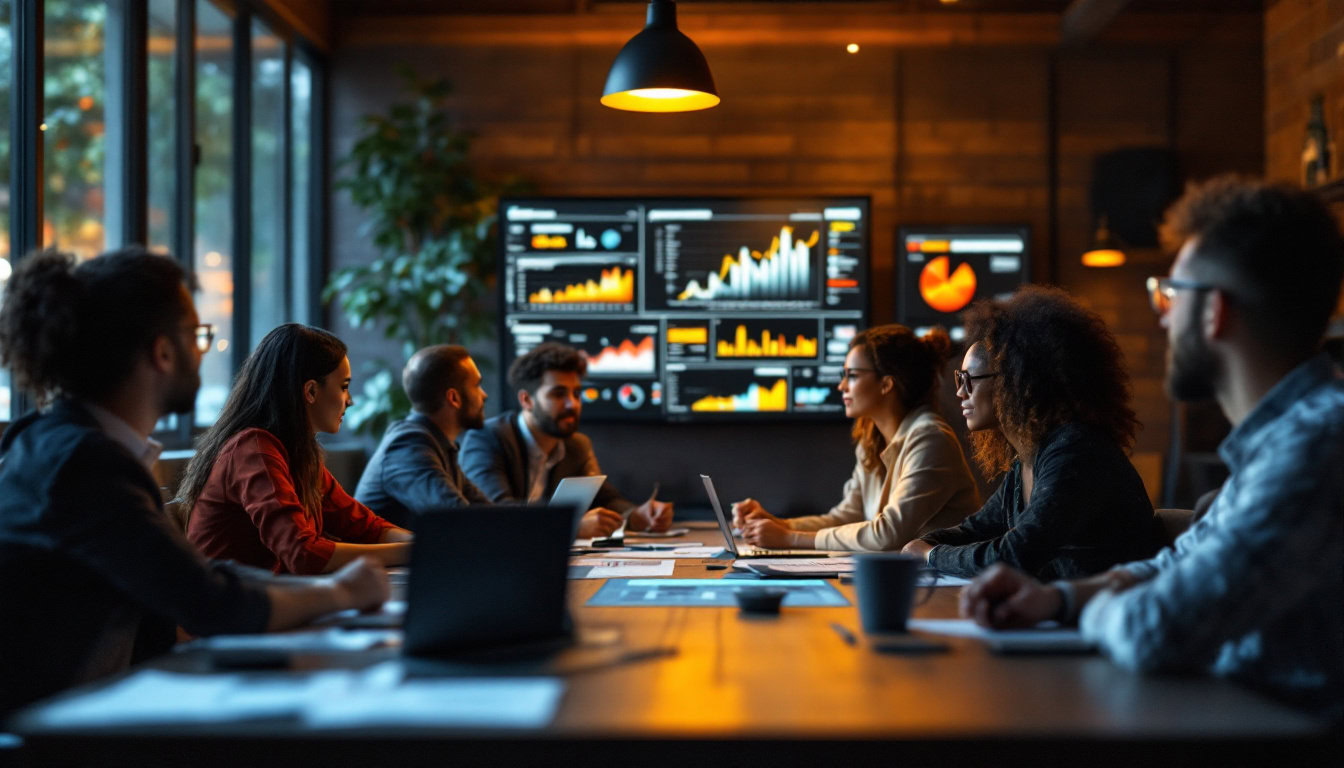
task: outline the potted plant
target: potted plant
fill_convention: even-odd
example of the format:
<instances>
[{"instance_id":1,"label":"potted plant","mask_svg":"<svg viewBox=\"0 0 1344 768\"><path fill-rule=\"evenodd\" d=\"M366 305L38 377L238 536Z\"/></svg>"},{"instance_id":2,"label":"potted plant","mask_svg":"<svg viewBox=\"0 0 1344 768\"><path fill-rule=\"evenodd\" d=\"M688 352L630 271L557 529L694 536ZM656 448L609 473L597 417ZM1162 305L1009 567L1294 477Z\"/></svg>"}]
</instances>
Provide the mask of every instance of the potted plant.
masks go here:
<instances>
[{"instance_id":1,"label":"potted plant","mask_svg":"<svg viewBox=\"0 0 1344 768\"><path fill-rule=\"evenodd\" d=\"M385 114L364 115L356 143L339 164L344 173L336 184L366 216L360 230L380 252L371 262L341 269L333 273L323 293L324 302L336 298L349 324L361 328L380 327L385 338L398 341L403 360L422 346L445 343L466 344L492 336L497 202L501 192L520 192L523 185L515 180L493 185L479 179L467 161L472 134L455 127L446 105L451 88L445 79L422 79L406 68L402 72L411 101L393 104ZM357 433L380 435L391 421L408 414L411 406L394 373L401 367L380 359L369 365L362 395L346 415Z\"/></svg>"}]
</instances>

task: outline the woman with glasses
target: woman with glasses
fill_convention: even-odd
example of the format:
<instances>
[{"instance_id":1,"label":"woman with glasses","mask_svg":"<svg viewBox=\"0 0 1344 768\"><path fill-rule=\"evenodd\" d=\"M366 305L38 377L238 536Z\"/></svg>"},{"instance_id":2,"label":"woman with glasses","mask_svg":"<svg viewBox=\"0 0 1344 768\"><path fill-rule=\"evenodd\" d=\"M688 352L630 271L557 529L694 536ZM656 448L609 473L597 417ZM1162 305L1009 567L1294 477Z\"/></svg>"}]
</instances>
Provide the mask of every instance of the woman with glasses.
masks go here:
<instances>
[{"instance_id":1,"label":"woman with glasses","mask_svg":"<svg viewBox=\"0 0 1344 768\"><path fill-rule=\"evenodd\" d=\"M946 332L938 327L921 339L904 326L891 324L872 328L857 335L850 345L840 386L847 417L855 419L856 464L839 504L823 515L784 519L773 516L752 498L733 504L734 517L748 543L767 548L788 547L868 551L894 551L921 534L958 523L980 506L978 491L956 436L932 405L940 373L949 356L951 344Z\"/></svg>"},{"instance_id":2,"label":"woman with glasses","mask_svg":"<svg viewBox=\"0 0 1344 768\"><path fill-rule=\"evenodd\" d=\"M177 495L189 515L186 535L208 558L234 561L280 573L314 574L332 571L363 555L388 565L404 564L409 554L410 532L382 519L347 494L325 467L316 432L337 433L345 411L353 403L348 393L351 375L345 344L329 332L298 324L285 324L268 333L244 363L217 422L201 436Z\"/></svg>"},{"instance_id":3,"label":"woman with glasses","mask_svg":"<svg viewBox=\"0 0 1344 768\"><path fill-rule=\"evenodd\" d=\"M996 563L1011 565L1044 580L1078 577L1098 573L1116 564L1150 557L1161 542L1148 494L1127 456L1139 423L1129 405L1129 380L1120 348L1102 320L1060 290L1026 286L1009 300L977 303L965 313L968 347L961 370L956 371L957 390L977 461L986 476L1006 474L998 490L981 509L958 526L929 533L905 546L904 551L921 557L943 574L969 577Z\"/></svg>"}]
</instances>

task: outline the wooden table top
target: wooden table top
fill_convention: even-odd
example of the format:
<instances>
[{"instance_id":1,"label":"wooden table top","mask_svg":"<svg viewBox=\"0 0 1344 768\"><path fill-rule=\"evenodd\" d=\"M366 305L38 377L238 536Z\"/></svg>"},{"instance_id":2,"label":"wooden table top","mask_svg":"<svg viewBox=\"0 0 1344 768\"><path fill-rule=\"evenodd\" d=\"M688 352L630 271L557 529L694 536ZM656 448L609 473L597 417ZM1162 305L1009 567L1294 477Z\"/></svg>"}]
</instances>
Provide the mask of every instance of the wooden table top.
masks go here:
<instances>
[{"instance_id":1,"label":"wooden table top","mask_svg":"<svg viewBox=\"0 0 1344 768\"><path fill-rule=\"evenodd\" d=\"M861 634L853 587L836 584L852 605L828 608L783 608L779 617L744 618L735 607L590 607L585 604L603 580L572 580L569 594L574 616L585 632L618 630L625 648L675 646L675 655L566 674L567 691L555 721L544 731L519 736L568 744L600 740L604 742L700 744L924 744L942 751L977 745L981 756L1042 744L1071 744L1085 756L1100 745L1111 745L1111 756L1146 754L1125 752L1126 745L1184 744L1186 751L1165 754L1207 755L1209 745L1220 745L1247 760L1246 744L1318 743L1321 724L1232 684L1199 676L1144 676L1122 671L1100 656L1000 656L971 639L948 638L949 652L905 655L873 651ZM181 729L118 729L118 734L65 731L21 724L18 730L48 749L63 737L150 740L255 737L273 742L291 739L339 740L340 734L306 734L298 725L194 726ZM295 658L295 668L372 663L396 654L395 651ZM915 615L932 618L956 616L957 587L940 587ZM679 560L676 578L718 578L726 572L705 569L712 561ZM201 668L202 658L189 652L155 664L167 668ZM847 645L830 625L839 622L860 637L857 646ZM433 734L379 733L380 740L433 738ZM518 740L481 736L496 749ZM710 543L711 532L695 529L689 538ZM449 739L459 744L472 736L454 733ZM780 758L805 754L806 750L775 754ZM564 671L563 655L550 668ZM553 745L537 759L554 756Z\"/></svg>"}]
</instances>

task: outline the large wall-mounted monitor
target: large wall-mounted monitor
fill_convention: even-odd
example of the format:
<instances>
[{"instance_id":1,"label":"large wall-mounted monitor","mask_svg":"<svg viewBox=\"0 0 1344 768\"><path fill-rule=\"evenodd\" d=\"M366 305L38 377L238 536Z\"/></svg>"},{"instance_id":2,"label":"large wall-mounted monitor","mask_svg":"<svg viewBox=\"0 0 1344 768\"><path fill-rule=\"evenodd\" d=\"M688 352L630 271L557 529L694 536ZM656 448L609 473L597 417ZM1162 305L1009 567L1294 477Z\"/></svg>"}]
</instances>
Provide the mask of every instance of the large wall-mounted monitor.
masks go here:
<instances>
[{"instance_id":1,"label":"large wall-mounted monitor","mask_svg":"<svg viewBox=\"0 0 1344 768\"><path fill-rule=\"evenodd\" d=\"M921 333L936 324L946 327L955 342L964 337L960 313L975 300L1006 297L1030 279L1029 229L1025 226L968 226L964 227L909 227L900 229L896 270L897 321Z\"/></svg>"},{"instance_id":2,"label":"large wall-mounted monitor","mask_svg":"<svg viewBox=\"0 0 1344 768\"><path fill-rule=\"evenodd\" d=\"M557 341L579 348L590 361L583 395L585 419L628 419L711 422L740 419L843 418L843 405L836 390L849 340L866 324L869 302L869 200L865 198L744 199L638 198L611 199L537 198L500 201L501 352L504 365L543 341ZM517 401L505 383L501 388L508 408Z\"/></svg>"}]
</instances>

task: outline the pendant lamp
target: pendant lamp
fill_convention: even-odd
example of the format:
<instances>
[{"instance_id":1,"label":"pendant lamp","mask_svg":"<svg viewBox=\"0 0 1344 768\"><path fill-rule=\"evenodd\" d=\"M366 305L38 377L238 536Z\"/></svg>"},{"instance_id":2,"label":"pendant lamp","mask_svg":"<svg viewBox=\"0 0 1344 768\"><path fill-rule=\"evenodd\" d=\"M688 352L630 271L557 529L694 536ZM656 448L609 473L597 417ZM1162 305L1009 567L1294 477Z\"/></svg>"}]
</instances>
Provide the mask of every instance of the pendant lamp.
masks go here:
<instances>
[{"instance_id":1,"label":"pendant lamp","mask_svg":"<svg viewBox=\"0 0 1344 768\"><path fill-rule=\"evenodd\" d=\"M1081 261L1084 266L1100 268L1122 266L1126 261L1126 256L1109 230L1107 218L1103 213L1099 220L1098 227L1094 235L1093 247L1081 255Z\"/></svg>"},{"instance_id":2,"label":"pendant lamp","mask_svg":"<svg viewBox=\"0 0 1344 768\"><path fill-rule=\"evenodd\" d=\"M603 105L617 109L647 112L676 112L706 109L717 105L720 101L705 57L691 39L679 31L676 24L676 4L671 0L649 0L645 28L627 42L618 54L610 69L601 101Z\"/></svg>"}]
</instances>

